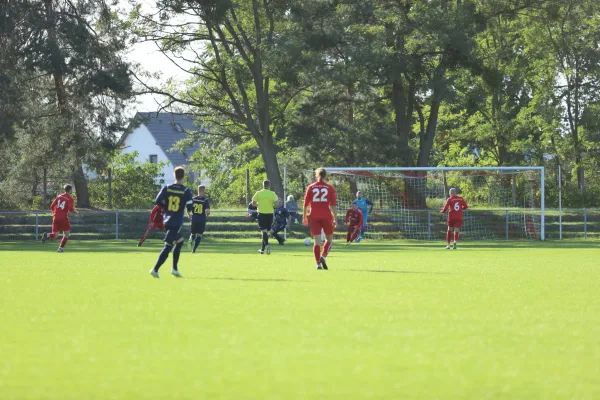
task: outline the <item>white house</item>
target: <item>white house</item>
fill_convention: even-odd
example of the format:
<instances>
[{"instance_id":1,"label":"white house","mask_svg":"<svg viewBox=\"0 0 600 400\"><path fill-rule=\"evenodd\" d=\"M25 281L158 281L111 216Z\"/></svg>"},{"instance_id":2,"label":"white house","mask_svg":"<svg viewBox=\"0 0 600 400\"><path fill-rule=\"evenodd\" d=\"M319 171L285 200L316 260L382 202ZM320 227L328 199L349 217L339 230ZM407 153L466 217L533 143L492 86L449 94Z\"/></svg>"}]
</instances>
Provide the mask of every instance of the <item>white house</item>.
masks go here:
<instances>
[{"instance_id":1,"label":"white house","mask_svg":"<svg viewBox=\"0 0 600 400\"><path fill-rule=\"evenodd\" d=\"M163 169L165 183L172 182L174 167L179 166L189 166L189 159L197 147L188 148L183 153L172 148L178 141L186 138L186 131L202 131L195 123L193 116L186 114L143 112L137 112L135 118L136 124L141 121L139 125L120 139L120 146L123 153L138 152L138 160L142 162L149 161L154 163L163 162L168 163ZM208 186L209 181L202 181L201 183ZM194 180L194 174L190 172L190 177Z\"/></svg>"}]
</instances>

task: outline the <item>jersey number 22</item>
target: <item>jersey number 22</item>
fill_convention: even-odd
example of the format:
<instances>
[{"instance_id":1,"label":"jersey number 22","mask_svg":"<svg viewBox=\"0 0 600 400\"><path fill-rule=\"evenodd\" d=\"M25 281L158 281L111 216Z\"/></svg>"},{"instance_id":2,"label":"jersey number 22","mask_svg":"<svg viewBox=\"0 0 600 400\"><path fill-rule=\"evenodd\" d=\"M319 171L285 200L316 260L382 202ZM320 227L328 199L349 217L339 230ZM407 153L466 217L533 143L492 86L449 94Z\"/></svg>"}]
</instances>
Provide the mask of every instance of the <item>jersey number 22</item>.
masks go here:
<instances>
[{"instance_id":1,"label":"jersey number 22","mask_svg":"<svg viewBox=\"0 0 600 400\"><path fill-rule=\"evenodd\" d=\"M312 202L327 202L328 189L326 188L315 188L311 191L313 191L313 197Z\"/></svg>"}]
</instances>

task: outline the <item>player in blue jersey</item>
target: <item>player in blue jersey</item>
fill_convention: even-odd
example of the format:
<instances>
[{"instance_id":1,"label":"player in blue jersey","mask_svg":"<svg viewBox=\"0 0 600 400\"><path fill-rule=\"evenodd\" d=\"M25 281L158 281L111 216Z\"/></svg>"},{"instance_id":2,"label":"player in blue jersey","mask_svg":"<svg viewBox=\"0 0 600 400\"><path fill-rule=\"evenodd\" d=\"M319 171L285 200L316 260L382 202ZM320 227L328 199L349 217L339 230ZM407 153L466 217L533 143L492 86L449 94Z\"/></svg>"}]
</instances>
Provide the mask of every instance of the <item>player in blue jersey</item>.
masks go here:
<instances>
[{"instance_id":1,"label":"player in blue jersey","mask_svg":"<svg viewBox=\"0 0 600 400\"><path fill-rule=\"evenodd\" d=\"M277 233L281 231L286 227L290 215L287 209L283 205L283 201L280 199L274 211L274 221L271 229L269 232L273 238L274 238L278 241L279 245L283 245L286 240Z\"/></svg>"},{"instance_id":2,"label":"player in blue jersey","mask_svg":"<svg viewBox=\"0 0 600 400\"><path fill-rule=\"evenodd\" d=\"M198 195L193 198L193 208L191 224L191 228L190 245L195 238L192 251L190 252L195 253L200 243L206 227L206 222L207 218L210 214L210 203L205 194L205 185L198 185Z\"/></svg>"},{"instance_id":3,"label":"player in blue jersey","mask_svg":"<svg viewBox=\"0 0 600 400\"><path fill-rule=\"evenodd\" d=\"M178 262L181 249L184 240L181 234L184 220L184 211L187 207L188 217L192 218L190 214L193 210L193 196L191 190L183 185L185 171L183 167L177 167L174 171L175 183L162 188L156 198L155 203L165 209L164 216L164 224L166 232L164 241L165 243L164 247L160 254L155 266L149 273L154 277L159 279L159 269L167 259L171 251L173 251L173 266L171 274L176 277L182 277L178 269Z\"/></svg>"},{"instance_id":4,"label":"player in blue jersey","mask_svg":"<svg viewBox=\"0 0 600 400\"><path fill-rule=\"evenodd\" d=\"M364 236L367 226L368 214L373 211L374 203L367 199L361 191L357 191L356 197L353 201L353 203L357 204L358 208L361 212L363 216L363 225L360 232L360 236L354 241L359 242Z\"/></svg>"}]
</instances>

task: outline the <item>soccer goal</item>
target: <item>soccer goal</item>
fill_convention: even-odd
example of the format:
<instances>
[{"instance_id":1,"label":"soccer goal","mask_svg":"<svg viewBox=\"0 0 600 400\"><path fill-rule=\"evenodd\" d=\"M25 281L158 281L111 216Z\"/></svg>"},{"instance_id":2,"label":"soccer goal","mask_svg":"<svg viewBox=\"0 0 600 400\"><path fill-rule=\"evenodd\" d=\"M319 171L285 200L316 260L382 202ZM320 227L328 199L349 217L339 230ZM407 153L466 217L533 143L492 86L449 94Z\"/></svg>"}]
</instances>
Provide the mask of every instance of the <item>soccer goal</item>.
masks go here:
<instances>
[{"instance_id":1,"label":"soccer goal","mask_svg":"<svg viewBox=\"0 0 600 400\"><path fill-rule=\"evenodd\" d=\"M338 226L343 227L344 214L360 190L375 206L369 217L365 238L377 239L392 238L429 239L441 239L445 237L445 215L440 213L448 196L449 189L454 187L470 206L464 213L464 222L461 231L463 238L478 239L519 239L544 240L544 167L451 167L429 168L350 168L326 168L330 183L336 188L338 203Z\"/></svg>"}]
</instances>

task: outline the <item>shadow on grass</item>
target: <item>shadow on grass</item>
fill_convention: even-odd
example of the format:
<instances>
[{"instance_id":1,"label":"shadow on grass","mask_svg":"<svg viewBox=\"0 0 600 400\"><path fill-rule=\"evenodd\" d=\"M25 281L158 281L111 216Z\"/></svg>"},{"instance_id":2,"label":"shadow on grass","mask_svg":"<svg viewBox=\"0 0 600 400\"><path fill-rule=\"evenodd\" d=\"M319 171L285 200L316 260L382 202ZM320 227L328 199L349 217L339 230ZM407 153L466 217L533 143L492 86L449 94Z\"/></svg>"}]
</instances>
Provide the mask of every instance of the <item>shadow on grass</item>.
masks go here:
<instances>
[{"instance_id":1,"label":"shadow on grass","mask_svg":"<svg viewBox=\"0 0 600 400\"><path fill-rule=\"evenodd\" d=\"M133 240L124 240L120 241L114 240L81 240L71 239L65 248L65 253L153 253L158 254L163 247L163 242L158 240L147 240L142 247L137 247L137 241ZM198 248L196 255L201 256L203 252L210 253L235 254L256 254L261 244L248 241L222 240L216 241L210 241L202 242ZM0 242L0 251L37 252L42 252L49 253L56 252L60 242L59 240L44 243L29 241L12 241ZM181 249L182 253L189 253L190 249L186 245ZM283 248L283 246L277 246L277 248ZM296 246L287 246L291 248Z\"/></svg>"},{"instance_id":2,"label":"shadow on grass","mask_svg":"<svg viewBox=\"0 0 600 400\"><path fill-rule=\"evenodd\" d=\"M212 278L201 278L199 279L214 280L220 280L239 281L260 282L309 282L311 281L301 280L279 279L271 279L249 278L241 278L219 277L214 277Z\"/></svg>"},{"instance_id":3,"label":"shadow on grass","mask_svg":"<svg viewBox=\"0 0 600 400\"><path fill-rule=\"evenodd\" d=\"M499 240L482 242L470 241L459 242L459 251L482 250L529 249L575 249L600 248L600 241L590 240L536 241L503 241ZM137 247L137 240L78 240L74 237L66 246L65 251L69 253L87 253L91 252L106 253L159 253L163 246L162 241L155 239L147 240L142 247ZM334 250L346 253L361 252L392 252L416 250L445 250L445 241L439 241L397 240L399 241L367 241L347 246L340 241L334 241ZM255 254L260 246L260 241L224 239L220 240L209 239L202 242L197 251L198 255L205 253L238 254ZM47 252L55 252L59 244L59 240L44 243L31 241L8 241L0 242L0 251ZM312 249L312 246L305 246L301 240L290 239L284 246L272 245L273 250L277 253L306 252ZM190 252L185 245L181 252Z\"/></svg>"},{"instance_id":4,"label":"shadow on grass","mask_svg":"<svg viewBox=\"0 0 600 400\"><path fill-rule=\"evenodd\" d=\"M446 272L439 272L417 271L395 270L357 270L353 269L351 270L346 270L344 271L360 272L381 273L389 273L410 274L422 274L449 275L452 273Z\"/></svg>"}]
</instances>

